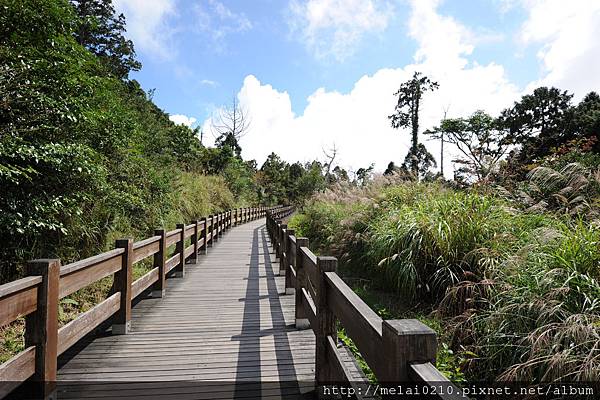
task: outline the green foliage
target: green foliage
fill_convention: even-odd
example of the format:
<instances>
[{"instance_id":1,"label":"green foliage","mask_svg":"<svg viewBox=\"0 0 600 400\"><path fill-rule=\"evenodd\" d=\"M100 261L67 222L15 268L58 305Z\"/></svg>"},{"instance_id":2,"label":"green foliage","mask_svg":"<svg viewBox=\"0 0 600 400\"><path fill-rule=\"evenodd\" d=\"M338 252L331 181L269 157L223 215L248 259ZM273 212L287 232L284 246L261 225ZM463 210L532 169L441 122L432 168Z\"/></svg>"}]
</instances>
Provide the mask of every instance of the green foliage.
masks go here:
<instances>
[{"instance_id":1,"label":"green foliage","mask_svg":"<svg viewBox=\"0 0 600 400\"><path fill-rule=\"evenodd\" d=\"M430 80L427 76L423 76L420 72L414 72L413 77L409 80L401 84L399 89L393 95L398 96L394 114L388 116L394 129L411 127L412 144L408 157L411 161L411 171L415 177L419 175L419 167L418 163L419 157L419 144L418 140L419 128L419 111L423 94L428 91L434 91L439 87L438 83Z\"/></svg>"},{"instance_id":2,"label":"green foliage","mask_svg":"<svg viewBox=\"0 0 600 400\"><path fill-rule=\"evenodd\" d=\"M592 380L600 367L600 338L598 331L600 320L600 229L585 220L548 212L527 212L514 200L506 200L491 193L453 190L438 184L405 183L400 185L380 186L375 190L355 188L356 196L344 191L319 195L289 224L317 245L322 253L338 255L343 260L342 275L362 271L360 278L396 294L398 302L421 309L433 307L436 318L425 321L440 333L443 339L438 356L438 367L455 381L504 379L531 382L554 380ZM390 309L356 290L378 312L389 313Z\"/></svg>"},{"instance_id":3,"label":"green foliage","mask_svg":"<svg viewBox=\"0 0 600 400\"><path fill-rule=\"evenodd\" d=\"M498 121L480 109L467 118L443 119L440 126L424 132L434 138L442 138L447 142L455 145L462 154L462 156L453 161L462 166L454 173L467 181L473 176L479 181L488 179L492 173L496 172L498 164L507 149L508 142L506 132L500 127Z\"/></svg>"},{"instance_id":4,"label":"green foliage","mask_svg":"<svg viewBox=\"0 0 600 400\"><path fill-rule=\"evenodd\" d=\"M125 27L125 18L123 14L115 15L115 11L111 0L71 0L76 13L79 18L74 35L78 43L96 55L114 76L120 79L126 79L130 71L138 71L141 67L141 63L135 59L135 54L133 43L124 37Z\"/></svg>"},{"instance_id":5,"label":"green foliage","mask_svg":"<svg viewBox=\"0 0 600 400\"><path fill-rule=\"evenodd\" d=\"M73 38L81 23L70 4L63 0L43 1L4 1L1 19L0 53L0 185L4 189L0 201L0 227L2 280L10 279L19 273L17 265L28 259L40 257L61 257L64 262L98 253L108 247L116 234L146 236L163 224L201 216L195 212L222 209L235 203L223 179L205 179L198 173L202 170L204 149L199 142L194 130L173 124L165 113L156 107L135 81L122 82L102 58L89 52ZM215 192L205 199L197 187L205 183ZM102 7L110 7L104 1Z\"/></svg>"},{"instance_id":6,"label":"green foliage","mask_svg":"<svg viewBox=\"0 0 600 400\"><path fill-rule=\"evenodd\" d=\"M264 204L289 204L293 202L300 204L314 193L325 187L325 177L323 174L321 165L317 162L307 163L304 167L301 163L289 164L284 161L275 153L271 153L261 167L257 175L257 180L262 190L259 197L260 202Z\"/></svg>"}]
</instances>

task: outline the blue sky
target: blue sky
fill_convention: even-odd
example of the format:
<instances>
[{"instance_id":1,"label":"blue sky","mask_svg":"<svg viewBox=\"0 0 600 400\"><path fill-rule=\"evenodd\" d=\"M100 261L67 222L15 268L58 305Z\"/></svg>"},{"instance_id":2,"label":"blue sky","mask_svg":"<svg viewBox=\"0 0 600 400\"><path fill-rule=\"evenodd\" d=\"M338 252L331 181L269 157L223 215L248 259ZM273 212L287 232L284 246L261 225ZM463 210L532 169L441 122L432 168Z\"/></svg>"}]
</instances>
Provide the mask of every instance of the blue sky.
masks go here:
<instances>
[{"instance_id":1,"label":"blue sky","mask_svg":"<svg viewBox=\"0 0 600 400\"><path fill-rule=\"evenodd\" d=\"M555 85L573 91L579 98L590 90L598 90L599 47L595 42L600 33L600 2L589 0L566 2L551 0L285 0L228 1L224 0L114 0L116 7L128 18L128 35L134 42L144 69L132 75L147 89L155 89L154 101L178 121L210 128L210 115L237 96L252 118L252 128L243 140L244 156L261 161L272 149L291 161L323 157L323 149L335 145L340 148L340 164L353 170L374 161L380 170L390 161L400 162L406 152L409 137L388 127L386 116L393 110L393 90L415 70L421 70L440 82L440 90L425 100L422 130L438 122L443 108L449 107L451 116L464 115L481 108L493 113L509 105L522 94L541 84ZM435 155L435 142L427 145Z\"/></svg>"}]
</instances>

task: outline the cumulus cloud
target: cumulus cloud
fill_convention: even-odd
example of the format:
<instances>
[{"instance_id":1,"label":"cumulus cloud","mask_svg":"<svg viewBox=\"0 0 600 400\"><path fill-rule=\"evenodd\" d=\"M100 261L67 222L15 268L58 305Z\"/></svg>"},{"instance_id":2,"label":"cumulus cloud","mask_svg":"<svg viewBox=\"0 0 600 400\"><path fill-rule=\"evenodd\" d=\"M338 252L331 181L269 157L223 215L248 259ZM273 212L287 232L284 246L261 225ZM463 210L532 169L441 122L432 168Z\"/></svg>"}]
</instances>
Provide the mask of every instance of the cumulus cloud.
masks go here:
<instances>
[{"instance_id":1,"label":"cumulus cloud","mask_svg":"<svg viewBox=\"0 0 600 400\"><path fill-rule=\"evenodd\" d=\"M169 119L176 124L180 125L184 125L188 127L191 127L197 120L197 119L193 117L189 117L185 115L179 114L174 114L176 115L171 115L170 114Z\"/></svg>"},{"instance_id":2,"label":"cumulus cloud","mask_svg":"<svg viewBox=\"0 0 600 400\"><path fill-rule=\"evenodd\" d=\"M166 22L166 18L176 15L175 8L175 0L153 0L150 7L147 0L114 0L113 3L117 11L124 14L127 20L127 35L134 43L137 51L142 51L161 58L167 58L172 54L173 50L168 43L169 38L172 33Z\"/></svg>"},{"instance_id":3,"label":"cumulus cloud","mask_svg":"<svg viewBox=\"0 0 600 400\"><path fill-rule=\"evenodd\" d=\"M582 97L587 91L600 88L600 76L597 72L600 67L600 2L585 0L570 0L568 4L560 0L522 0L522 6L527 10L528 16L519 33L519 39L525 45L537 45L541 46L537 54L543 66L544 76L530 85L529 89L542 85L552 85L575 92L578 97Z\"/></svg>"},{"instance_id":4,"label":"cumulus cloud","mask_svg":"<svg viewBox=\"0 0 600 400\"><path fill-rule=\"evenodd\" d=\"M375 32L382 32L387 27L388 21L392 13L391 3L385 0L310 0L306 1L292 0L289 9L290 13L288 22L293 35L299 35L301 40L306 44L307 48L319 58L332 56L338 60L342 60L351 55L365 34Z\"/></svg>"},{"instance_id":5,"label":"cumulus cloud","mask_svg":"<svg viewBox=\"0 0 600 400\"><path fill-rule=\"evenodd\" d=\"M407 130L391 129L387 115L391 114L396 100L393 94L400 84L410 78L415 70L419 70L440 83L440 89L434 93L428 93L424 99L421 116L421 131L440 123L444 108L449 108L449 117L461 116L481 108L495 114L518 97L519 90L508 81L504 68L494 62L483 66L468 60L478 38L458 21L438 14L436 1L413 0L409 33L419 44L413 63L402 68L382 69L371 75L365 75L357 81L349 92L343 93L319 88L309 96L307 105L301 115L294 115L289 95L250 75L246 77L238 96L241 105L248 110L252 123L249 133L241 139L245 158L255 158L260 164L272 150L288 161L324 159L322 149L330 148L334 142L339 150L339 159L342 166L351 170L367 166L375 160L377 170L382 171L390 161L400 164L409 150L410 136ZM439 160L439 146L437 142L425 142L428 148ZM451 163L452 154L447 154L445 169L450 177L453 171Z\"/></svg>"}]
</instances>

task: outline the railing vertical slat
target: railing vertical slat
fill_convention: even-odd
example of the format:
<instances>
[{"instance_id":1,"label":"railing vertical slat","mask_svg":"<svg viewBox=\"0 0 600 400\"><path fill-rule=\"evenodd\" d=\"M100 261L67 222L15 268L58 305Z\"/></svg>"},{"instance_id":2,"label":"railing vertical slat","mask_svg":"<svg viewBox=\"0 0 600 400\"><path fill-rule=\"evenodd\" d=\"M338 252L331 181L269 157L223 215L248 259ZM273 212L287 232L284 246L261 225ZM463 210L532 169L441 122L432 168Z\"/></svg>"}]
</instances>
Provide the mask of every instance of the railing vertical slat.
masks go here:
<instances>
[{"instance_id":1,"label":"railing vertical slat","mask_svg":"<svg viewBox=\"0 0 600 400\"><path fill-rule=\"evenodd\" d=\"M300 248L309 246L309 238L296 238L296 258L295 262L296 270L295 304L295 324L297 329L305 329L310 327L309 321L306 315L304 308L302 296L303 296L302 288L306 286L306 273L303 266L302 254Z\"/></svg>"},{"instance_id":2,"label":"railing vertical slat","mask_svg":"<svg viewBox=\"0 0 600 400\"><path fill-rule=\"evenodd\" d=\"M331 370L332 364L328 359L328 341L327 336L337 337L337 333L335 323L335 317L332 311L327 307L327 286L325 272L335 272L337 268L337 259L334 257L317 257L316 299L315 300L317 324L315 328L316 344L316 355L315 366L316 382L318 386L332 381L334 376Z\"/></svg>"},{"instance_id":3,"label":"railing vertical slat","mask_svg":"<svg viewBox=\"0 0 600 400\"><path fill-rule=\"evenodd\" d=\"M291 259L291 254L290 247L291 249L290 236L294 235L296 231L287 228L286 233L284 240L285 252L284 263L285 285L285 290L286 294L292 294L294 288L291 282L291 265L294 263Z\"/></svg>"},{"instance_id":4,"label":"railing vertical slat","mask_svg":"<svg viewBox=\"0 0 600 400\"><path fill-rule=\"evenodd\" d=\"M32 395L36 398L50 399L56 390L57 370L58 330L58 312L60 268L60 259L41 259L28 262L26 269L27 276L42 276L42 281L38 288L36 311L26 316L25 323L25 347L35 346L35 372L33 378L35 384Z\"/></svg>"},{"instance_id":5,"label":"railing vertical slat","mask_svg":"<svg viewBox=\"0 0 600 400\"><path fill-rule=\"evenodd\" d=\"M153 233L157 236L160 236L159 245L159 251L153 255L153 267L158 269L158 280L154 284L152 288L152 297L158 297L156 298L164 297L165 292L166 288L166 274L165 267L167 246L166 245L166 229L158 229Z\"/></svg>"},{"instance_id":6,"label":"railing vertical slat","mask_svg":"<svg viewBox=\"0 0 600 400\"><path fill-rule=\"evenodd\" d=\"M131 320L131 304L132 294L131 292L132 278L133 244L133 239L129 238L116 240L115 248L123 248L124 252L122 256L122 266L120 270L115 273L113 287L116 292L120 292L120 307L115 316L112 328L112 333L118 335L128 334L130 330Z\"/></svg>"},{"instance_id":7,"label":"railing vertical slat","mask_svg":"<svg viewBox=\"0 0 600 400\"><path fill-rule=\"evenodd\" d=\"M176 246L176 251L179 255L179 260L180 260L179 264L175 267L174 272L174 277L183 278L185 275L185 225L184 223L182 224L176 224L176 228L182 230L179 233L179 239Z\"/></svg>"}]
</instances>

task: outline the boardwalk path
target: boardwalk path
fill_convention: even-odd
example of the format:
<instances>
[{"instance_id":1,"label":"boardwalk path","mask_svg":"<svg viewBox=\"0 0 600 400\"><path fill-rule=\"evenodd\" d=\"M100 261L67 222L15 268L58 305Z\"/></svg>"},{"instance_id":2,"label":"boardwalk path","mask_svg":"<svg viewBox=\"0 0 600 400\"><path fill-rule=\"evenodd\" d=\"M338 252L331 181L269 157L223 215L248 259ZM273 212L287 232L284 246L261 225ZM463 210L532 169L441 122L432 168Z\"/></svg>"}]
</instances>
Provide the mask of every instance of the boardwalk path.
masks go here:
<instances>
[{"instance_id":1,"label":"boardwalk path","mask_svg":"<svg viewBox=\"0 0 600 400\"><path fill-rule=\"evenodd\" d=\"M299 331L294 328L294 295L284 295L284 278L276 275L279 267L275 262L263 218L232 229L209 249L208 255L200 255L197 264L186 264L186 276L182 279L169 279L167 293L164 299L144 299L133 308L132 333L124 336L105 335L74 347L62 357L58 378L59 382L74 381L86 384L77 388L77 393L58 393L62 397L122 397L165 398L259 398L284 396L289 399L310 390L314 379L314 336L311 329ZM284 383L257 385L259 381Z\"/></svg>"}]
</instances>

